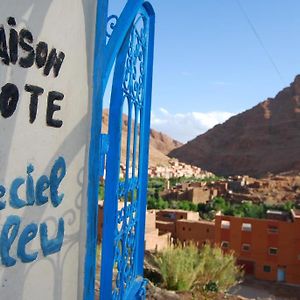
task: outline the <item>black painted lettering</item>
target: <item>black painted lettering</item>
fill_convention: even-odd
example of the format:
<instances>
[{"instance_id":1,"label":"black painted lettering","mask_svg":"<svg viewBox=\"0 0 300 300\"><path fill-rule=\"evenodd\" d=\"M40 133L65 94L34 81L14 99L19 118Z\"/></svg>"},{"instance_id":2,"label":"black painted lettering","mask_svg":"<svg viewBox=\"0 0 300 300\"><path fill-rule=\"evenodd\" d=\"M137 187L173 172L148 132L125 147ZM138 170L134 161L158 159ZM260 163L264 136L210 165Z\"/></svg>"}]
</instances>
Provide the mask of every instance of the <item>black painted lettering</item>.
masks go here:
<instances>
[{"instance_id":1,"label":"black painted lettering","mask_svg":"<svg viewBox=\"0 0 300 300\"><path fill-rule=\"evenodd\" d=\"M58 56L55 48L53 48L50 53L48 57L47 62L44 69L44 75L48 76L52 68L53 68L54 77L57 77L59 73L61 66L65 57L65 55L63 52L59 52Z\"/></svg>"},{"instance_id":2,"label":"black painted lettering","mask_svg":"<svg viewBox=\"0 0 300 300\"><path fill-rule=\"evenodd\" d=\"M28 45L33 43L33 37L31 32L25 29L22 29L19 34L20 39L19 43L21 48L29 54L25 57L20 58L19 63L21 67L25 68L29 68L33 65L35 56L35 52L32 46Z\"/></svg>"},{"instance_id":3,"label":"black painted lettering","mask_svg":"<svg viewBox=\"0 0 300 300\"><path fill-rule=\"evenodd\" d=\"M25 90L30 93L31 93L31 96L29 108L29 119L30 123L33 123L35 121L37 113L38 103L38 97L43 94L44 90L43 88L37 86L25 84Z\"/></svg>"},{"instance_id":4,"label":"black painted lettering","mask_svg":"<svg viewBox=\"0 0 300 300\"><path fill-rule=\"evenodd\" d=\"M16 63L18 59L18 46L19 40L17 31L15 29L11 28L10 30L9 45L9 49L10 59L11 63L16 64ZM13 27L16 26L16 22L14 18L13 17L9 17L7 22L8 24L9 25Z\"/></svg>"},{"instance_id":5,"label":"black painted lettering","mask_svg":"<svg viewBox=\"0 0 300 300\"><path fill-rule=\"evenodd\" d=\"M16 109L18 103L19 97L19 93L18 89L14 84L8 83L2 87L2 90L0 96L0 108L2 117L7 118L8 118L13 115Z\"/></svg>"},{"instance_id":6,"label":"black painted lettering","mask_svg":"<svg viewBox=\"0 0 300 300\"><path fill-rule=\"evenodd\" d=\"M38 68L39 68L43 67L46 63L48 54L48 47L47 43L43 42L39 42L37 45L36 50L36 64Z\"/></svg>"},{"instance_id":7,"label":"black painted lettering","mask_svg":"<svg viewBox=\"0 0 300 300\"><path fill-rule=\"evenodd\" d=\"M4 26L0 26L0 57L2 58L2 62L7 65L9 65L9 58L8 54L6 38L5 31L3 27Z\"/></svg>"},{"instance_id":8,"label":"black painted lettering","mask_svg":"<svg viewBox=\"0 0 300 300\"><path fill-rule=\"evenodd\" d=\"M64 97L65 96L61 93L56 91L50 91L48 95L47 109L46 118L46 122L48 126L59 128L62 126L63 122L62 120L54 119L53 118L54 112L60 110L60 106L56 104L54 104L54 101L61 101Z\"/></svg>"},{"instance_id":9,"label":"black painted lettering","mask_svg":"<svg viewBox=\"0 0 300 300\"><path fill-rule=\"evenodd\" d=\"M8 25L13 26L13 27L16 26L16 21L14 17L9 17L7 20Z\"/></svg>"}]
</instances>

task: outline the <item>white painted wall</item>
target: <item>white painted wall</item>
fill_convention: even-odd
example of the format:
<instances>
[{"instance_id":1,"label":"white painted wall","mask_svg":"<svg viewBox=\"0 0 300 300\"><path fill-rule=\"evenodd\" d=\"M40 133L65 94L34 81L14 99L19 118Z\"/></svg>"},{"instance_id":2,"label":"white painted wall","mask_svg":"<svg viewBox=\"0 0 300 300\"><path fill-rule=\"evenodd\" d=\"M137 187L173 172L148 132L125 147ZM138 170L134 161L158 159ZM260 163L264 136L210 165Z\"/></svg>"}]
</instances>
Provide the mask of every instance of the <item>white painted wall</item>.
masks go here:
<instances>
[{"instance_id":1,"label":"white painted wall","mask_svg":"<svg viewBox=\"0 0 300 300\"><path fill-rule=\"evenodd\" d=\"M54 78L53 73L46 77L42 74L42 70L34 66L28 69L21 68L18 64L6 66L0 61L0 87L9 82L18 85L20 98L17 109L12 117L5 119L0 115L0 183L6 187L17 177L26 177L26 166L31 163L35 168L33 175L35 180L43 174L48 175L55 160L61 155L65 158L67 166L67 174L63 180L59 190L65 194L61 205L55 208L49 203L39 207L35 206L15 209L8 206L0 212L0 233L8 215L19 215L22 219L21 230L31 222L38 224L45 222L50 224L49 232L55 234L56 230L53 220L63 217L65 221L65 236L62 251L44 258L41 250L39 235L28 244L27 251L38 250L39 256L35 262L24 264L18 260L15 266L7 268L0 263L0 300L20 300L81 299L83 287L83 268L85 248L88 156L92 93L93 58L96 0L0 0L0 22L8 32L7 18L11 16L16 18L18 31L25 27L32 32L34 39L33 46L39 41L45 41L51 47L64 52L66 55L58 77ZM52 90L64 93L64 101L58 102L62 109L54 114L55 118L63 120L63 125L60 129L46 126L47 93ZM40 85L46 91L39 99L37 118L33 124L29 124L29 108L30 94L24 91L24 84ZM11 251L11 256L16 257L16 241ZM25 189L20 189L20 197L25 197ZM18 55L23 55L21 48ZM10 201L7 194L5 200Z\"/></svg>"}]
</instances>

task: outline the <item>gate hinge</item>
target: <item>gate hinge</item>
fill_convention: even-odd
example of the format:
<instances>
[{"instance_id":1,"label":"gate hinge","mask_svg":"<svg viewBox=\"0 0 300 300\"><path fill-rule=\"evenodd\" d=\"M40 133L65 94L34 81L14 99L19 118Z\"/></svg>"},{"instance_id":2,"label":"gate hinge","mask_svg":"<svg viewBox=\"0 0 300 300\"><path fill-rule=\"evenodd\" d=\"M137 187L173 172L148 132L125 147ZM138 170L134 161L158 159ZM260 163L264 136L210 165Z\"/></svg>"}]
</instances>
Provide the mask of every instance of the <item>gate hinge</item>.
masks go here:
<instances>
[{"instance_id":1,"label":"gate hinge","mask_svg":"<svg viewBox=\"0 0 300 300\"><path fill-rule=\"evenodd\" d=\"M106 156L108 152L109 148L109 135L107 134L100 134L100 177L103 177L104 175L105 168Z\"/></svg>"}]
</instances>

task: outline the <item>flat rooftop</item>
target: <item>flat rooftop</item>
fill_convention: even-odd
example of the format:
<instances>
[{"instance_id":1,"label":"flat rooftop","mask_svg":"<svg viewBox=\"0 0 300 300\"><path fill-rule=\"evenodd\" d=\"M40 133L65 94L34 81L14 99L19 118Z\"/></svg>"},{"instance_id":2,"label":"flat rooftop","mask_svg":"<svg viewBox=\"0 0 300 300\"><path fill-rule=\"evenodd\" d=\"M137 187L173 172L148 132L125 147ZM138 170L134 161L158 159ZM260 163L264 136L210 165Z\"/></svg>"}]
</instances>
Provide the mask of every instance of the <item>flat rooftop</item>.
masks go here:
<instances>
[{"instance_id":1,"label":"flat rooftop","mask_svg":"<svg viewBox=\"0 0 300 300\"><path fill-rule=\"evenodd\" d=\"M182 220L177 220L177 222L192 223L199 223L197 224L201 223L202 224L215 226L215 223L213 221L201 220L196 220L180 219Z\"/></svg>"},{"instance_id":2,"label":"flat rooftop","mask_svg":"<svg viewBox=\"0 0 300 300\"><path fill-rule=\"evenodd\" d=\"M191 211L188 211L180 209L163 209L161 210L157 210L157 212L168 212L173 213L171 212L176 213L188 213Z\"/></svg>"},{"instance_id":3,"label":"flat rooftop","mask_svg":"<svg viewBox=\"0 0 300 300\"><path fill-rule=\"evenodd\" d=\"M171 221L170 222L168 221L162 221L156 220L156 224L165 225L172 225L172 227L175 223Z\"/></svg>"},{"instance_id":4,"label":"flat rooftop","mask_svg":"<svg viewBox=\"0 0 300 300\"><path fill-rule=\"evenodd\" d=\"M292 214L294 218L300 218L300 209L295 209L295 208L291 210Z\"/></svg>"}]
</instances>

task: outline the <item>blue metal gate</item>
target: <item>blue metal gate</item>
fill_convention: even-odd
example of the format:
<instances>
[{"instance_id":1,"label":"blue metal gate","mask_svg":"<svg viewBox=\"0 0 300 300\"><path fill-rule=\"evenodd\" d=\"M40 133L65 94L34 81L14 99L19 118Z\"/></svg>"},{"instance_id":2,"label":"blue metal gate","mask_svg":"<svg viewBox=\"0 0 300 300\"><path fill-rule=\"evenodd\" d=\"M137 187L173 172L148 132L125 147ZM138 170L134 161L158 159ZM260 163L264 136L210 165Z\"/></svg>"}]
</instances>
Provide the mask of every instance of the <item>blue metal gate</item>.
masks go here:
<instances>
[{"instance_id":1,"label":"blue metal gate","mask_svg":"<svg viewBox=\"0 0 300 300\"><path fill-rule=\"evenodd\" d=\"M89 216L87 232L87 249L85 269L86 274L84 299L94 299L95 262L97 233L96 231L98 195L91 188L98 188L99 176L102 171L106 170L105 186L101 273L100 290L100 298L105 300L114 299L144 299L146 286L143 276L144 242L148 165L152 78L154 30L154 13L150 4L138 0L128 1L121 15L108 17L112 33L107 35L108 41L98 40L100 57L95 56L95 65L101 69L94 79L95 86L93 112L102 113L102 101L109 74L114 63L115 67L109 112L109 126L108 135L101 134L100 141L91 140L91 147L95 154L90 158L89 199L88 208ZM124 179L120 179L122 124L124 107L128 107L128 126L126 142L125 173ZM92 128L92 132L102 131L98 116L93 113ZM107 1L103 1L99 11L98 20L104 19L103 11L107 11ZM98 30L103 31L103 24L98 24ZM100 104L95 99L100 96ZM94 166L98 161L100 166Z\"/></svg>"}]
</instances>

